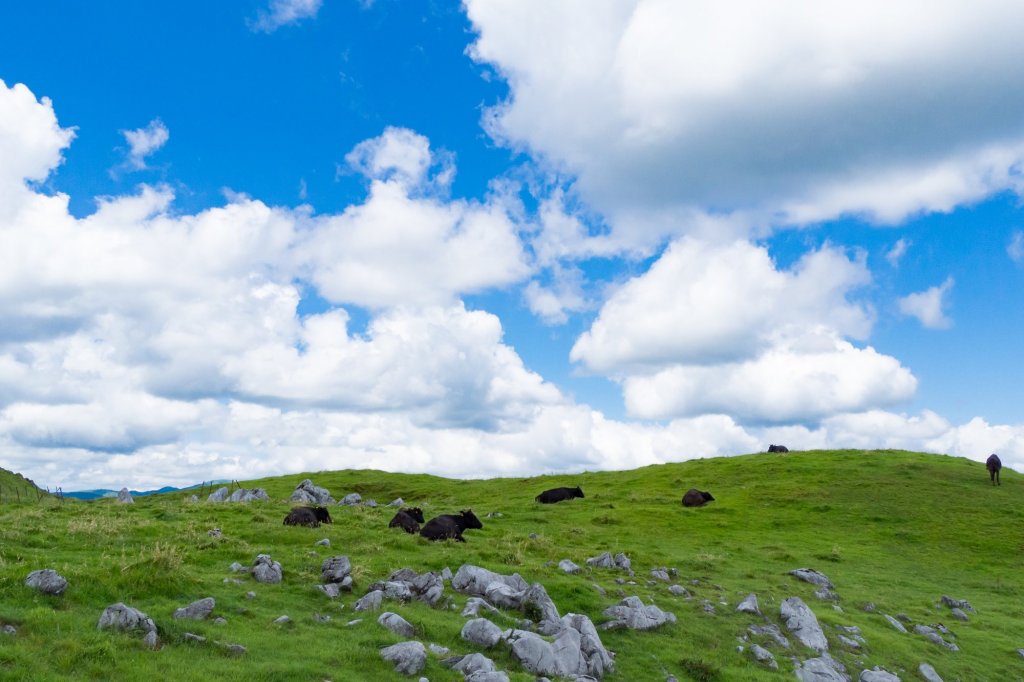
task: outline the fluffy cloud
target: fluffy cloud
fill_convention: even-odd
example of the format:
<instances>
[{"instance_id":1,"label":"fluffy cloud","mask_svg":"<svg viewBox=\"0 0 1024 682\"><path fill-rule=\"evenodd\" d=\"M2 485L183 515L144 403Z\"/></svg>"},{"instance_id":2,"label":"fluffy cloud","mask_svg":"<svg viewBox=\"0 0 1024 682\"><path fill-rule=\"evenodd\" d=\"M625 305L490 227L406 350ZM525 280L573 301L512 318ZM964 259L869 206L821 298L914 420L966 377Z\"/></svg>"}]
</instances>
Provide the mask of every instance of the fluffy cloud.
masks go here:
<instances>
[{"instance_id":1,"label":"fluffy cloud","mask_svg":"<svg viewBox=\"0 0 1024 682\"><path fill-rule=\"evenodd\" d=\"M1024 158L1024 94L1015 65L1024 57L1024 48L1012 28L1024 18L1024 7L1009 0L990 0L969 8L953 2L856 3L799 1L781 7L749 0L707 5L663 0L546 2L468 0L465 8L479 36L470 49L474 59L493 65L511 86L509 100L492 109L486 121L492 134L509 145L520 146L578 177L578 188L588 202L610 216L616 238L625 247L691 228L687 221L663 221L665 215L685 216L687 212L745 215L747 224L814 222L854 212L882 222L895 222L917 211L943 210L1021 184L1017 169ZM970 97L947 97L950 92L970 92Z\"/></svg>"},{"instance_id":2,"label":"fluffy cloud","mask_svg":"<svg viewBox=\"0 0 1024 682\"><path fill-rule=\"evenodd\" d=\"M901 298L898 302L899 309L902 314L917 318L924 327L932 329L944 329L952 326L952 320L944 314L945 298L954 286L954 279L950 276L941 285L932 287L922 292L914 293Z\"/></svg>"},{"instance_id":3,"label":"fluffy cloud","mask_svg":"<svg viewBox=\"0 0 1024 682\"><path fill-rule=\"evenodd\" d=\"M450 304L458 295L516 283L531 273L514 218L499 194L482 203L462 200L446 201L434 191L455 171L445 159L441 161L440 180L427 172L436 163L426 139L407 130L390 128L381 136L360 144L346 159L371 179L368 198L363 204L350 207L342 214L315 221L314 229L303 247L303 258L310 263L312 279L323 295L331 301L378 308L396 305Z\"/></svg>"},{"instance_id":4,"label":"fluffy cloud","mask_svg":"<svg viewBox=\"0 0 1024 682\"><path fill-rule=\"evenodd\" d=\"M1024 263L1024 232L1018 230L1013 233L1010 243L1007 246L1007 253L1014 262L1019 263Z\"/></svg>"},{"instance_id":5,"label":"fluffy cloud","mask_svg":"<svg viewBox=\"0 0 1024 682\"><path fill-rule=\"evenodd\" d=\"M160 119L154 119L144 128L122 131L126 141L129 145L129 152L126 161L127 166L134 170L141 170L146 168L145 158L159 150L169 139L169 131Z\"/></svg>"},{"instance_id":6,"label":"fluffy cloud","mask_svg":"<svg viewBox=\"0 0 1024 682\"><path fill-rule=\"evenodd\" d=\"M259 10L255 20L248 22L251 29L259 32L270 33L275 31L283 26L295 24L304 19L315 17L322 4L322 0L271 0L268 8Z\"/></svg>"},{"instance_id":7,"label":"fluffy cloud","mask_svg":"<svg viewBox=\"0 0 1024 682\"><path fill-rule=\"evenodd\" d=\"M703 364L747 358L771 347L775 333L781 329L802 329L825 325L844 336L863 339L870 333L874 312L866 305L850 300L851 293L871 281L862 256L851 260L840 250L829 246L806 255L789 271L777 270L766 249L741 240L722 246L686 237L672 244L647 272L627 282L608 299L591 327L573 346L571 357L595 372L617 375L630 370L673 363Z\"/></svg>"},{"instance_id":8,"label":"fluffy cloud","mask_svg":"<svg viewBox=\"0 0 1024 682\"><path fill-rule=\"evenodd\" d=\"M898 267L901 260L908 250L911 245L911 242L903 238L901 238L894 244L890 250L886 252L885 257L888 263L894 268Z\"/></svg>"}]
</instances>

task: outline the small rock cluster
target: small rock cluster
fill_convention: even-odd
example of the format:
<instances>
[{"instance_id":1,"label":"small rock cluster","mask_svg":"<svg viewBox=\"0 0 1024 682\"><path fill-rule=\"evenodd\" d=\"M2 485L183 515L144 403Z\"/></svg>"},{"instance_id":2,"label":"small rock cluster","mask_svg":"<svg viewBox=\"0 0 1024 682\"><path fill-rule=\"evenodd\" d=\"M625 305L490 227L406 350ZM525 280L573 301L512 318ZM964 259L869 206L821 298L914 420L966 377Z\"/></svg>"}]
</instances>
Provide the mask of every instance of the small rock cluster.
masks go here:
<instances>
[{"instance_id":1,"label":"small rock cluster","mask_svg":"<svg viewBox=\"0 0 1024 682\"><path fill-rule=\"evenodd\" d=\"M325 506L335 504L335 500L326 489L315 485L311 479L305 479L297 486L289 498L289 502L296 502L304 504L321 505Z\"/></svg>"},{"instance_id":2,"label":"small rock cluster","mask_svg":"<svg viewBox=\"0 0 1024 682\"><path fill-rule=\"evenodd\" d=\"M228 487L223 487L208 495L207 502L238 502L269 501L270 498L265 489L261 488L248 489L240 488L231 493Z\"/></svg>"}]
</instances>

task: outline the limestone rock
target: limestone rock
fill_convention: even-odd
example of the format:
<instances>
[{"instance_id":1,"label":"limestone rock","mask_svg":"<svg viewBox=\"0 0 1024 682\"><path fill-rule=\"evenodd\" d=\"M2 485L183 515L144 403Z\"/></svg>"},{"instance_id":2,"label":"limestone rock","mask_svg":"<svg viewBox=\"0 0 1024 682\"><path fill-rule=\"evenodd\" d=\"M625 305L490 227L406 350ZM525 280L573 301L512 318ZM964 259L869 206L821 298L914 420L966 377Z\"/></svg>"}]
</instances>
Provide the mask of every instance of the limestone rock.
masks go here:
<instances>
[{"instance_id":1,"label":"limestone rock","mask_svg":"<svg viewBox=\"0 0 1024 682\"><path fill-rule=\"evenodd\" d=\"M256 558L251 571L253 576L258 582L270 584L276 584L281 582L283 577L283 571L280 563L272 559L270 555L260 554Z\"/></svg>"},{"instance_id":2,"label":"limestone rock","mask_svg":"<svg viewBox=\"0 0 1024 682\"><path fill-rule=\"evenodd\" d=\"M41 569L30 572L25 581L25 585L35 589L45 594L56 595L62 595L68 586L67 580L59 574L54 569Z\"/></svg>"},{"instance_id":3,"label":"limestone rock","mask_svg":"<svg viewBox=\"0 0 1024 682\"><path fill-rule=\"evenodd\" d=\"M8 624L4 624L0 629L0 634L11 636L16 636L17 632L16 628L12 625Z\"/></svg>"},{"instance_id":4,"label":"limestone rock","mask_svg":"<svg viewBox=\"0 0 1024 682\"><path fill-rule=\"evenodd\" d=\"M215 607L215 600L211 597L207 597L196 601L183 608L176 609L173 615L174 619L185 619L202 620L208 617Z\"/></svg>"},{"instance_id":5,"label":"limestone rock","mask_svg":"<svg viewBox=\"0 0 1024 682\"><path fill-rule=\"evenodd\" d=\"M467 622L462 629L460 635L463 639L487 648L491 647L498 643L502 636L502 630L496 625L490 621L484 618L477 618Z\"/></svg>"},{"instance_id":6,"label":"limestone rock","mask_svg":"<svg viewBox=\"0 0 1024 682\"><path fill-rule=\"evenodd\" d=\"M692 594L684 587L677 584L673 584L667 589L670 593L676 596L681 596L687 598L691 598Z\"/></svg>"},{"instance_id":7,"label":"limestone rock","mask_svg":"<svg viewBox=\"0 0 1024 682\"><path fill-rule=\"evenodd\" d=\"M352 567L348 556L342 555L326 558L322 563L321 570L321 581L324 583L342 583L351 573Z\"/></svg>"},{"instance_id":8,"label":"limestone rock","mask_svg":"<svg viewBox=\"0 0 1024 682\"><path fill-rule=\"evenodd\" d=\"M656 628L668 622L676 623L676 616L669 612L665 612L653 605L644 605L641 599L636 596L624 598L618 605L609 607L603 611L603 615L610 617L612 620L603 624L602 629L614 629L625 628L639 630L646 630Z\"/></svg>"},{"instance_id":9,"label":"limestone rock","mask_svg":"<svg viewBox=\"0 0 1024 682\"><path fill-rule=\"evenodd\" d=\"M339 505L351 506L358 505L362 500L360 493L351 493L346 495L339 501Z\"/></svg>"},{"instance_id":10,"label":"limestone rock","mask_svg":"<svg viewBox=\"0 0 1024 682\"><path fill-rule=\"evenodd\" d=\"M859 677L859 682L900 682L900 678L896 675L887 671L881 669L876 666L873 670L863 670Z\"/></svg>"},{"instance_id":11,"label":"limestone rock","mask_svg":"<svg viewBox=\"0 0 1024 682\"><path fill-rule=\"evenodd\" d=\"M327 489L315 485L311 479L305 479L295 489L289 499L292 502L297 502L305 504L326 505L332 505L336 502Z\"/></svg>"},{"instance_id":12,"label":"limestone rock","mask_svg":"<svg viewBox=\"0 0 1024 682\"><path fill-rule=\"evenodd\" d=\"M466 676L465 682L509 682L509 678L507 673L503 671L492 671L488 672L477 672ZM581 678L577 678L579 681Z\"/></svg>"},{"instance_id":13,"label":"limestone rock","mask_svg":"<svg viewBox=\"0 0 1024 682\"><path fill-rule=\"evenodd\" d=\"M958 608L971 613L977 613L968 601L955 599L944 595L941 599L942 603L951 608Z\"/></svg>"},{"instance_id":14,"label":"limestone rock","mask_svg":"<svg viewBox=\"0 0 1024 682\"><path fill-rule=\"evenodd\" d=\"M119 602L107 607L102 613L98 623L98 629L116 629L124 631L136 630L155 633L157 628L153 620L142 612Z\"/></svg>"},{"instance_id":15,"label":"limestone rock","mask_svg":"<svg viewBox=\"0 0 1024 682\"><path fill-rule=\"evenodd\" d=\"M953 652L959 651L959 646L946 640L933 628L919 624L914 626L915 633L925 636L930 641L937 645L942 646Z\"/></svg>"},{"instance_id":16,"label":"limestone rock","mask_svg":"<svg viewBox=\"0 0 1024 682\"><path fill-rule=\"evenodd\" d=\"M577 574L581 571L580 567L570 560L566 559L562 559L558 565L559 569L566 573L571 574Z\"/></svg>"},{"instance_id":17,"label":"limestone rock","mask_svg":"<svg viewBox=\"0 0 1024 682\"><path fill-rule=\"evenodd\" d=\"M384 612L379 617L377 622L384 627L399 635L406 637L412 637L415 633L415 628L407 621L399 615L392 612Z\"/></svg>"},{"instance_id":18,"label":"limestone rock","mask_svg":"<svg viewBox=\"0 0 1024 682\"><path fill-rule=\"evenodd\" d=\"M285 625L291 623L291 618L287 615L282 615L277 618L273 620L273 623L280 625Z\"/></svg>"},{"instance_id":19,"label":"limestone rock","mask_svg":"<svg viewBox=\"0 0 1024 682\"><path fill-rule=\"evenodd\" d=\"M813 611L798 597L791 597L783 601L780 608L780 615L786 626L802 644L820 653L828 650L828 643Z\"/></svg>"},{"instance_id":20,"label":"limestone rock","mask_svg":"<svg viewBox=\"0 0 1024 682\"><path fill-rule=\"evenodd\" d=\"M378 610L381 606L384 595L383 591L379 590L375 590L370 592L356 602L354 606L354 610L357 611Z\"/></svg>"},{"instance_id":21,"label":"limestone rock","mask_svg":"<svg viewBox=\"0 0 1024 682\"><path fill-rule=\"evenodd\" d=\"M405 504L404 500L400 497L394 500L387 505L390 507L395 507L400 508L404 506Z\"/></svg>"},{"instance_id":22,"label":"limestone rock","mask_svg":"<svg viewBox=\"0 0 1024 682\"><path fill-rule=\"evenodd\" d=\"M239 488L232 493L226 500L230 502L242 502L265 501L270 500L269 496L265 490L261 488L249 489Z\"/></svg>"},{"instance_id":23,"label":"limestone rock","mask_svg":"<svg viewBox=\"0 0 1024 682\"><path fill-rule=\"evenodd\" d=\"M943 682L942 678L941 678L930 664L922 662L919 666L919 672L926 682Z\"/></svg>"},{"instance_id":24,"label":"limestone rock","mask_svg":"<svg viewBox=\"0 0 1024 682\"><path fill-rule=\"evenodd\" d=\"M407 675L418 674L426 664L426 651L424 645L417 641L408 641L380 649L380 654L384 660L393 663L395 671Z\"/></svg>"},{"instance_id":25,"label":"limestone rock","mask_svg":"<svg viewBox=\"0 0 1024 682\"><path fill-rule=\"evenodd\" d=\"M497 583L506 585L516 592L523 592L530 586L517 573L510 576L502 575L477 566L463 564L451 579L452 588L459 592L479 596L485 596L490 585Z\"/></svg>"},{"instance_id":26,"label":"limestone rock","mask_svg":"<svg viewBox=\"0 0 1024 682\"><path fill-rule=\"evenodd\" d=\"M968 621L969 619L965 611L957 607L951 608L951 615L958 620L963 621Z\"/></svg>"},{"instance_id":27,"label":"limestone rock","mask_svg":"<svg viewBox=\"0 0 1024 682\"><path fill-rule=\"evenodd\" d=\"M759 625L753 624L748 627L748 632L755 636L765 636L771 639L780 646L786 649L790 649L790 644L788 640L782 633L778 626L774 624Z\"/></svg>"},{"instance_id":28,"label":"limestone rock","mask_svg":"<svg viewBox=\"0 0 1024 682\"><path fill-rule=\"evenodd\" d=\"M464 617L478 617L482 609L496 614L498 610L482 598L476 597L470 597L467 602L461 614Z\"/></svg>"},{"instance_id":29,"label":"limestone rock","mask_svg":"<svg viewBox=\"0 0 1024 682\"><path fill-rule=\"evenodd\" d=\"M794 669L797 679L803 682L850 682L850 677L845 671L845 667L826 653L820 657L807 660L801 663L797 662Z\"/></svg>"},{"instance_id":30,"label":"limestone rock","mask_svg":"<svg viewBox=\"0 0 1024 682\"><path fill-rule=\"evenodd\" d=\"M908 632L904 625L898 621L898 620L887 614L883 614L885 619L891 624L894 628L903 633L907 633Z\"/></svg>"},{"instance_id":31,"label":"limestone rock","mask_svg":"<svg viewBox=\"0 0 1024 682\"><path fill-rule=\"evenodd\" d=\"M761 615L757 598L756 593L751 593L737 606L736 611L741 612L749 613L757 615Z\"/></svg>"},{"instance_id":32,"label":"limestone rock","mask_svg":"<svg viewBox=\"0 0 1024 682\"><path fill-rule=\"evenodd\" d=\"M757 644L753 644L750 649L752 655L754 656L755 660L773 670L778 670L778 664L774 656L771 652Z\"/></svg>"},{"instance_id":33,"label":"limestone rock","mask_svg":"<svg viewBox=\"0 0 1024 682\"><path fill-rule=\"evenodd\" d=\"M119 503L128 504L133 504L134 502L133 498L130 492L127 488L122 488L117 495L117 499Z\"/></svg>"},{"instance_id":34,"label":"limestone rock","mask_svg":"<svg viewBox=\"0 0 1024 682\"><path fill-rule=\"evenodd\" d=\"M330 547L331 545L330 539L326 538L324 538L314 543L317 547L318 546Z\"/></svg>"},{"instance_id":35,"label":"limestone rock","mask_svg":"<svg viewBox=\"0 0 1024 682\"><path fill-rule=\"evenodd\" d=\"M482 654L478 653L473 653L468 655L459 657L453 657L442 661L442 665L462 673L467 677L476 673L484 673L497 671L497 669L493 661Z\"/></svg>"},{"instance_id":36,"label":"limestone rock","mask_svg":"<svg viewBox=\"0 0 1024 682\"><path fill-rule=\"evenodd\" d=\"M227 500L230 493L228 487L222 487L210 494L207 499L208 502L222 502Z\"/></svg>"},{"instance_id":37,"label":"limestone rock","mask_svg":"<svg viewBox=\"0 0 1024 682\"><path fill-rule=\"evenodd\" d=\"M830 590L834 589L834 585L827 576L813 569L807 568L801 568L789 572L789 574L805 582L811 583Z\"/></svg>"}]
</instances>

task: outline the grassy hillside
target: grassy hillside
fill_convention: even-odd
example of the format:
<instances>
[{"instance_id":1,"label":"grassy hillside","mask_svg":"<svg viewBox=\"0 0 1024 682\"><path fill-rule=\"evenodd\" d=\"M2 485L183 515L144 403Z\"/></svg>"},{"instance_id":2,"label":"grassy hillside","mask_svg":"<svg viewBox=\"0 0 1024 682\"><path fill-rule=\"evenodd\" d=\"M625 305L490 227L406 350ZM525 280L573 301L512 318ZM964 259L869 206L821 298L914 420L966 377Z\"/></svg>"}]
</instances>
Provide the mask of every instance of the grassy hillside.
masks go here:
<instances>
[{"instance_id":1,"label":"grassy hillside","mask_svg":"<svg viewBox=\"0 0 1024 682\"><path fill-rule=\"evenodd\" d=\"M47 495L46 491L41 491L34 482L16 473L0 468L0 504L23 502L38 502L41 496Z\"/></svg>"},{"instance_id":2,"label":"grassy hillside","mask_svg":"<svg viewBox=\"0 0 1024 682\"><path fill-rule=\"evenodd\" d=\"M945 680L1024 680L1024 662L1015 650L1024 646L1024 477L1004 469L1002 487L991 487L983 465L963 459L895 451L820 451L701 460L626 471L537 478L466 481L368 471L322 472L259 480L244 485L265 487L275 502L244 504L190 503L188 492L149 496L126 506L111 500L0 504L0 624L15 625L15 636L0 635L0 679L101 679L376 680L403 679L378 657L376 649L402 640L376 623L377 613L355 614L351 607L369 584L404 566L423 572L470 563L544 584L561 612L585 613L600 624L603 609L632 594L676 614L679 623L651 632L601 632L603 644L617 655L613 681L687 679L728 681L793 679L791 655L775 647L780 672L766 671L736 649L754 616L734 612L739 600L754 591L768 620L779 624L779 603L790 595L803 597L825 627L833 653L854 674L877 665L915 681L919 663L930 662ZM472 506L485 528L466 532L467 543L432 543L386 527L394 509L333 507L334 525L313 529L281 526L291 491L306 476L338 498L355 491L384 505L398 496L431 516ZM459 639L460 611L384 602L420 629L418 639L449 647L455 655L478 650ZM160 626L161 649L149 652L138 637L95 630L102 609L118 600L143 610ZM354 564L355 592L332 602L314 588L323 558L346 553ZM558 570L557 561L567 558L579 564L603 551L624 552L632 559L637 585L619 585L620 571L594 569L573 577ZM945 623L961 651L949 652L916 635L898 633L881 614L906 614L914 623ZM269 553L285 567L283 584L232 583L231 562L250 565L258 553ZM813 596L814 587L786 575L799 567L813 567L832 578L842 611ZM71 583L61 597L44 596L22 585L30 570L53 567ZM210 595L227 624L172 620L173 609ZM532 498L544 488L579 484L587 498L555 505L537 505ZM692 599L669 595L666 583L647 584L654 567L676 568ZM978 612L963 624L937 603L943 594L970 601ZM858 626L867 642L862 653L845 650L836 639L835 626ZM215 646L184 641L185 631L248 647L245 655L233 658ZM681 508L680 497L690 486L711 491L717 499L701 510ZM531 680L500 647L485 653L520 682ZM463 679L431 656L422 674L434 682ZM511 611L496 621L503 627L513 626L523 615ZM289 626L271 623L283 613L292 617ZM466 597L446 590L460 610ZM814 656L792 640L801 660ZM328 623L315 622L314 613L331 615ZM705 598L718 613L704 613ZM326 536L331 548L313 545Z\"/></svg>"}]
</instances>

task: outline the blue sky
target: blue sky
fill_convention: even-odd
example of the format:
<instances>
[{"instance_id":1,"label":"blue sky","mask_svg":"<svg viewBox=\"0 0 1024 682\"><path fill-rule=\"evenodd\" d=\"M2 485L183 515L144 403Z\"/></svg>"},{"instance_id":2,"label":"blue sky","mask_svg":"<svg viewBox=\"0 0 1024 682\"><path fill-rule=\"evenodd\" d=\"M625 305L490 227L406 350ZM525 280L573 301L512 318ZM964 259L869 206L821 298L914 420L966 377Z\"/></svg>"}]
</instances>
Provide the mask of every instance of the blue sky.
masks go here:
<instances>
[{"instance_id":1,"label":"blue sky","mask_svg":"<svg viewBox=\"0 0 1024 682\"><path fill-rule=\"evenodd\" d=\"M794 448L899 447L982 459L997 451L1009 466L1024 469L1024 422L1019 414L1024 270L1024 86L1016 67L1024 52L1014 31L1024 12L1016 3L988 0L978 6L815 2L694 4L650 0L399 2L385 0L262 0L232 3L24 3L1 10L0 52L0 464L52 487L146 487L354 466L485 477L605 469L758 451L777 441Z\"/></svg>"}]
</instances>

